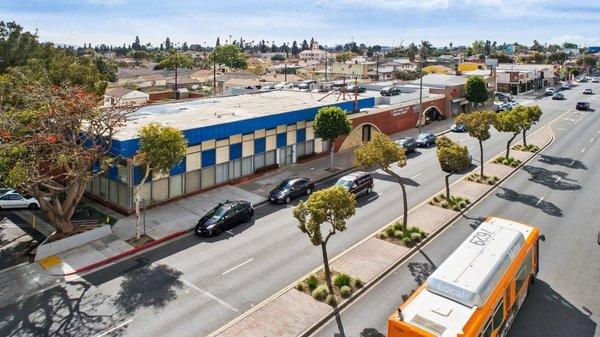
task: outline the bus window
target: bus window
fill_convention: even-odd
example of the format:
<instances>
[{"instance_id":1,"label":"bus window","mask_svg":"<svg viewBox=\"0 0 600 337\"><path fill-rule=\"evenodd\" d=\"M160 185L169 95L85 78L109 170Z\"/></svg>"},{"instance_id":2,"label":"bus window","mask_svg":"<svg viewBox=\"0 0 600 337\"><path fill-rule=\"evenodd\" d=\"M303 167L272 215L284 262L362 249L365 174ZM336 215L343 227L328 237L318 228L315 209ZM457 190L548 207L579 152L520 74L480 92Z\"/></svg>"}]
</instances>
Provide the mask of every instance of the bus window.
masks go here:
<instances>
[{"instance_id":1,"label":"bus window","mask_svg":"<svg viewBox=\"0 0 600 337\"><path fill-rule=\"evenodd\" d=\"M484 331L479 335L482 337L491 337L492 331L492 326L491 317L486 323Z\"/></svg>"},{"instance_id":2,"label":"bus window","mask_svg":"<svg viewBox=\"0 0 600 337\"><path fill-rule=\"evenodd\" d=\"M501 325L503 321L504 315L504 311L503 302L505 302L501 299L494 311L493 318L493 326L494 330L498 329Z\"/></svg>"},{"instance_id":3,"label":"bus window","mask_svg":"<svg viewBox=\"0 0 600 337\"><path fill-rule=\"evenodd\" d=\"M529 253L526 257L522 265L517 274L515 284L515 293L518 295L523 285L526 281L531 271L531 267L532 263L531 258L531 253Z\"/></svg>"}]
</instances>

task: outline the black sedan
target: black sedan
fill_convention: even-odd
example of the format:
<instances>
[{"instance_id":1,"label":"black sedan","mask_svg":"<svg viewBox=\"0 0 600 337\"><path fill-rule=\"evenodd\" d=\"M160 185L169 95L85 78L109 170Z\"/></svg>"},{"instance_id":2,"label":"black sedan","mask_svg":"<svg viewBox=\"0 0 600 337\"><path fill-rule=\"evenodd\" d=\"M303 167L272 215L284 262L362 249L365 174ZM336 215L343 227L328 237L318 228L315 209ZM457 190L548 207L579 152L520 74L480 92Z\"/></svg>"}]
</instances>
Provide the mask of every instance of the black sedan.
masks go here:
<instances>
[{"instance_id":1,"label":"black sedan","mask_svg":"<svg viewBox=\"0 0 600 337\"><path fill-rule=\"evenodd\" d=\"M450 129L452 132L461 133L463 133L467 131L466 126L462 123L456 123L452 125Z\"/></svg>"},{"instance_id":2,"label":"black sedan","mask_svg":"<svg viewBox=\"0 0 600 337\"><path fill-rule=\"evenodd\" d=\"M586 111L590 109L590 104L589 102L581 101L576 103L576 110L584 110Z\"/></svg>"},{"instance_id":3,"label":"black sedan","mask_svg":"<svg viewBox=\"0 0 600 337\"><path fill-rule=\"evenodd\" d=\"M434 134L428 133L422 133L417 137L416 142L417 146L420 147L428 147L434 144L435 144L436 137Z\"/></svg>"},{"instance_id":4,"label":"black sedan","mask_svg":"<svg viewBox=\"0 0 600 337\"><path fill-rule=\"evenodd\" d=\"M304 195L310 195L314 189L314 183L311 179L305 178L291 178L283 181L274 188L269 194L269 200L274 203L290 203L292 199L294 199Z\"/></svg>"},{"instance_id":5,"label":"black sedan","mask_svg":"<svg viewBox=\"0 0 600 337\"><path fill-rule=\"evenodd\" d=\"M250 221L254 215L254 210L251 203L246 201L226 201L225 203L221 203L204 215L197 223L195 227L196 234L204 236L211 236L215 235L242 223Z\"/></svg>"},{"instance_id":6,"label":"black sedan","mask_svg":"<svg viewBox=\"0 0 600 337\"><path fill-rule=\"evenodd\" d=\"M410 153L415 152L416 146L417 148L417 143L413 138L409 137L403 137L398 140L395 141L395 143L404 148L406 152L406 153Z\"/></svg>"}]
</instances>

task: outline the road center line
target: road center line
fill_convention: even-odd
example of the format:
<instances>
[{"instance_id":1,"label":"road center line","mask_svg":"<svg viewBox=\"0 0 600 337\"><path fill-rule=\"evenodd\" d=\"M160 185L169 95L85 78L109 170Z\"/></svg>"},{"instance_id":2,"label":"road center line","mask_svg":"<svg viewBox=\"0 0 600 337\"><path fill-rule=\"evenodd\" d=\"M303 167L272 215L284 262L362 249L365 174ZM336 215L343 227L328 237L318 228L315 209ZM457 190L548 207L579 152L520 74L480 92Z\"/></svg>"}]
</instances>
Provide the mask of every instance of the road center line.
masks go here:
<instances>
[{"instance_id":1,"label":"road center line","mask_svg":"<svg viewBox=\"0 0 600 337\"><path fill-rule=\"evenodd\" d=\"M251 258L247 260L238 265L233 267L222 273L222 275L224 275L244 265L253 261L253 258Z\"/></svg>"},{"instance_id":2,"label":"road center line","mask_svg":"<svg viewBox=\"0 0 600 337\"><path fill-rule=\"evenodd\" d=\"M572 166L575 162L575 160L573 160L570 164L569 166Z\"/></svg>"},{"instance_id":3,"label":"road center line","mask_svg":"<svg viewBox=\"0 0 600 337\"><path fill-rule=\"evenodd\" d=\"M543 200L543 197L541 197L536 204L536 206L540 204Z\"/></svg>"},{"instance_id":4,"label":"road center line","mask_svg":"<svg viewBox=\"0 0 600 337\"><path fill-rule=\"evenodd\" d=\"M594 140L594 138L591 138L590 141L591 144Z\"/></svg>"},{"instance_id":5,"label":"road center line","mask_svg":"<svg viewBox=\"0 0 600 337\"><path fill-rule=\"evenodd\" d=\"M558 177L555 182L558 183L561 178L562 177Z\"/></svg>"},{"instance_id":6,"label":"road center line","mask_svg":"<svg viewBox=\"0 0 600 337\"><path fill-rule=\"evenodd\" d=\"M585 146L581 151L582 154L586 149Z\"/></svg>"},{"instance_id":7,"label":"road center line","mask_svg":"<svg viewBox=\"0 0 600 337\"><path fill-rule=\"evenodd\" d=\"M422 175L422 172L417 174L414 176L410 178L413 179L414 179L419 176Z\"/></svg>"},{"instance_id":8,"label":"road center line","mask_svg":"<svg viewBox=\"0 0 600 337\"><path fill-rule=\"evenodd\" d=\"M218 302L224 306L235 312L239 312L239 310L238 310L223 300L215 296L208 292L201 289L190 282L186 280L182 279L182 282L188 286L192 288L206 296Z\"/></svg>"},{"instance_id":9,"label":"road center line","mask_svg":"<svg viewBox=\"0 0 600 337\"><path fill-rule=\"evenodd\" d=\"M130 319L128 320L123 322L112 328L101 333L95 336L97 337L101 337L106 335L128 324L132 322L133 320L134 319Z\"/></svg>"}]
</instances>

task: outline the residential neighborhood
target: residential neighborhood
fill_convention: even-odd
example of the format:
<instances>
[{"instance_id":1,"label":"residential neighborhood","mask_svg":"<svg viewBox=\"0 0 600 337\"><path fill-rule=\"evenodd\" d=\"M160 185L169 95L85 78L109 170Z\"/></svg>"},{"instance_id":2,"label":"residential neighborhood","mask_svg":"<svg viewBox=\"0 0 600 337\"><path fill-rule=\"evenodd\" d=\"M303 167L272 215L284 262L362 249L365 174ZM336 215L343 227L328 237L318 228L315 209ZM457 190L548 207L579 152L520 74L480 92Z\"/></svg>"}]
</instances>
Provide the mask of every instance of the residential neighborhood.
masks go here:
<instances>
[{"instance_id":1,"label":"residential neighborhood","mask_svg":"<svg viewBox=\"0 0 600 337\"><path fill-rule=\"evenodd\" d=\"M375 1L362 4L352 1L268 2L182 3L125 1L60 1L45 3L30 1L0 4L0 320L0 336L340 336L353 337L512 336L600 337L600 230L597 185L600 160L600 52L598 4L590 0L576 4L450 1L438 2ZM577 13L581 18L555 21L566 13ZM538 12L539 16L529 18L515 12Z\"/></svg>"}]
</instances>

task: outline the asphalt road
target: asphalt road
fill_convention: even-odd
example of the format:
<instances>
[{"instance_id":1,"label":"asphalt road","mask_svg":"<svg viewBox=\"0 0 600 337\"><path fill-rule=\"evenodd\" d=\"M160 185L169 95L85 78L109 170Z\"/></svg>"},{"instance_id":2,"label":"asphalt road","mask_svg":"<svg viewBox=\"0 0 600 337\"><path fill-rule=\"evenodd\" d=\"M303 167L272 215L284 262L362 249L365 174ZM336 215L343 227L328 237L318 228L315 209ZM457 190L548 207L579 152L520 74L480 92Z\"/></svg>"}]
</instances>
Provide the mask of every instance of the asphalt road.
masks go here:
<instances>
[{"instance_id":1,"label":"asphalt road","mask_svg":"<svg viewBox=\"0 0 600 337\"><path fill-rule=\"evenodd\" d=\"M387 319L404 299L435 270L478 225L486 216L495 215L538 226L547 239L540 246L540 271L538 278L515 321L509 335L513 337L573 337L585 337L600 336L600 252L598 238L600 227L598 220L600 214L598 188L600 173L596 168L600 163L600 117L597 112L583 113L569 113L552 125L556 136L556 141L540 155L536 157L487 197L414 255L395 269L367 292L342 311L338 319L332 319L313 335L318 336L385 336L387 332Z\"/></svg>"},{"instance_id":2,"label":"asphalt road","mask_svg":"<svg viewBox=\"0 0 600 337\"><path fill-rule=\"evenodd\" d=\"M322 264L320 253L297 228L291 212L293 206L280 206L266 205L257 209L254 221L215 238L203 239L191 235L114 265L25 299L0 310L0 336L147 336L199 336L208 334ZM402 214L400 188L383 173L375 173L375 193L359 199L357 214L349 221L347 230L331 239L328 248L331 257L338 254ZM407 166L397 170L406 179L410 208L443 188L443 175L437 163L434 147L411 155ZM582 96L580 87L566 93L567 100L558 102L545 99L538 101L544 112L542 120L534 129L550 121L574 106L574 101ZM508 135L494 133L492 138L484 143L485 158L489 159L503 150ZM466 134L452 134L451 137L468 146L472 152L474 159L478 157L477 143ZM584 115L570 114L568 122L573 124ZM593 84L594 90L600 92L600 85ZM592 106L600 106L600 101L593 100ZM384 307L384 318L391 311Z\"/></svg>"}]
</instances>

